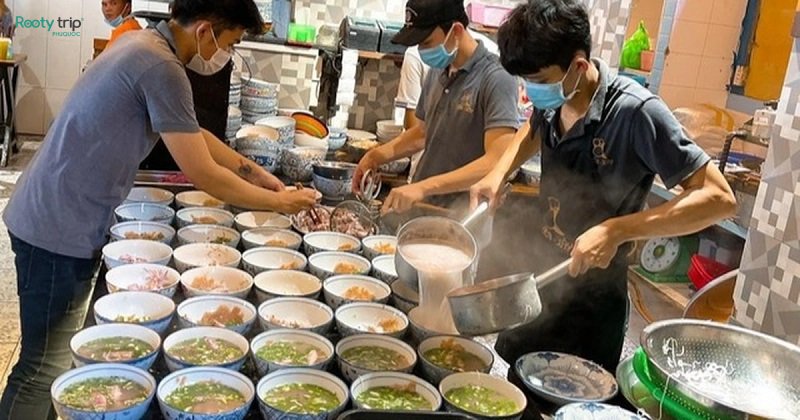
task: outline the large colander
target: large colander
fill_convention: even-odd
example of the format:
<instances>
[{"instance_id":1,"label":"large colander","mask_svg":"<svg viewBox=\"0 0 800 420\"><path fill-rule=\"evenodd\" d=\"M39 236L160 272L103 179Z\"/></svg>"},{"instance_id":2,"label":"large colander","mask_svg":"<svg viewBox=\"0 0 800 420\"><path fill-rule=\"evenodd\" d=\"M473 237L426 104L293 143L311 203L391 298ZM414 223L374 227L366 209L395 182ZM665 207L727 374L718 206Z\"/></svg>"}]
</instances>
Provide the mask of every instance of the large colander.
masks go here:
<instances>
[{"instance_id":1,"label":"large colander","mask_svg":"<svg viewBox=\"0 0 800 420\"><path fill-rule=\"evenodd\" d=\"M724 418L743 419L800 419L800 348L779 339L747 329L708 321L688 320L669 320L650 324L642 333L641 344L648 357L651 376L658 386L673 389Z\"/></svg>"}]
</instances>

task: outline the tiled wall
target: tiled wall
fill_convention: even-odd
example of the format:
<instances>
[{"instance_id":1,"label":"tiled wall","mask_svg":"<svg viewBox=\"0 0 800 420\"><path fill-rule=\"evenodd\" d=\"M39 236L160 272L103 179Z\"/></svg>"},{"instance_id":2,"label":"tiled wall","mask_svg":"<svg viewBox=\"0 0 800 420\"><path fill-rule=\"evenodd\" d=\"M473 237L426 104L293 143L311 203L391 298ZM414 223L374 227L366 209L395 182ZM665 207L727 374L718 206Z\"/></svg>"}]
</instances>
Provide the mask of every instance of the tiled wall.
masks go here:
<instances>
[{"instance_id":1,"label":"tiled wall","mask_svg":"<svg viewBox=\"0 0 800 420\"><path fill-rule=\"evenodd\" d=\"M584 0L588 7L593 41L593 56L601 58L609 64L611 68L618 68L620 54L627 28L632 4L632 0Z\"/></svg>"},{"instance_id":2,"label":"tiled wall","mask_svg":"<svg viewBox=\"0 0 800 420\"><path fill-rule=\"evenodd\" d=\"M659 94L673 108L689 106L700 103L706 103L724 108L727 102L728 94L726 86L729 82L732 73L733 55L737 47L746 6L748 0L678 0L677 9L669 43L669 49L660 85Z\"/></svg>"},{"instance_id":3,"label":"tiled wall","mask_svg":"<svg viewBox=\"0 0 800 420\"><path fill-rule=\"evenodd\" d=\"M237 70L241 72L244 78L248 77L248 72L252 72L253 77L272 82L281 84L279 95L279 107L286 109L306 109L315 104L314 100L317 96L318 75L316 69L316 57L298 54L280 54L272 52L253 50L243 47L236 50L241 55L234 60ZM242 64L243 59L247 65Z\"/></svg>"},{"instance_id":4,"label":"tiled wall","mask_svg":"<svg viewBox=\"0 0 800 420\"><path fill-rule=\"evenodd\" d=\"M779 107L777 120L763 172L764 176L758 192L750 230L735 291L735 323L782 338L796 344L800 344L800 39L795 39L793 50Z\"/></svg>"}]
</instances>

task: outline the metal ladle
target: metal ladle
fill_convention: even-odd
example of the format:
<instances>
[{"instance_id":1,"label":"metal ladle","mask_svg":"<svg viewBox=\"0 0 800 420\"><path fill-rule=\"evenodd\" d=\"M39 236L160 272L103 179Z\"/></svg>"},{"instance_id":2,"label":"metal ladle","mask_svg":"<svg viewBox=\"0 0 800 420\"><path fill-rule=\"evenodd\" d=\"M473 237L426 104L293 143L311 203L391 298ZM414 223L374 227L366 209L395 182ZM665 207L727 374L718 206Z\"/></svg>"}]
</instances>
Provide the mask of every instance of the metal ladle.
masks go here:
<instances>
[{"instance_id":1,"label":"metal ladle","mask_svg":"<svg viewBox=\"0 0 800 420\"><path fill-rule=\"evenodd\" d=\"M453 290L447 296L456 328L462 335L473 336L487 335L516 327L531 322L542 313L542 305L539 290L568 275L568 270L573 258L570 258L540 275L528 273L503 277Z\"/></svg>"}]
</instances>

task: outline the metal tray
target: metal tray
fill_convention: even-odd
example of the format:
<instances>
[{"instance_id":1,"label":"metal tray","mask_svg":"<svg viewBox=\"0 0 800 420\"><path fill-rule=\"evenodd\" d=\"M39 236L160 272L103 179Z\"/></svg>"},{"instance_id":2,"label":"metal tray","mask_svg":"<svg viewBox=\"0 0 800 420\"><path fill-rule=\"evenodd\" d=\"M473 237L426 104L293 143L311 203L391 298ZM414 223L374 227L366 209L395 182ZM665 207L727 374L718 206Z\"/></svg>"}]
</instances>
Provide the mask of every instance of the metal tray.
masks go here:
<instances>
[{"instance_id":1,"label":"metal tray","mask_svg":"<svg viewBox=\"0 0 800 420\"><path fill-rule=\"evenodd\" d=\"M455 420L459 419L466 420L475 420L475 418L464 414L449 413L441 412L424 412L402 411L379 411L354 410L343 413L337 420L383 420L387 419L398 420L402 420L406 419L411 420L443 420L450 419Z\"/></svg>"}]
</instances>

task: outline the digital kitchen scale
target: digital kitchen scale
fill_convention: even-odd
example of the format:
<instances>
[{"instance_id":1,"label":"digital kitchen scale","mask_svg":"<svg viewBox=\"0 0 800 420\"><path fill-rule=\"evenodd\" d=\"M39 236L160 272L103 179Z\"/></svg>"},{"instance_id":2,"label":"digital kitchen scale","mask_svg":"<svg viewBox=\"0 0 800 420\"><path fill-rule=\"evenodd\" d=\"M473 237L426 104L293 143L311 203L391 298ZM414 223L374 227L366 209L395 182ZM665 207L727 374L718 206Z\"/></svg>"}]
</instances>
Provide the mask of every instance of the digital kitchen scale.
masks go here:
<instances>
[{"instance_id":1,"label":"digital kitchen scale","mask_svg":"<svg viewBox=\"0 0 800 420\"><path fill-rule=\"evenodd\" d=\"M647 241L642 250L640 258L640 266L636 267L635 271L649 280L655 282L665 283L674 282L689 282L687 273L691 263L691 257L698 252L699 240L695 235L677 238L656 238Z\"/></svg>"}]
</instances>

